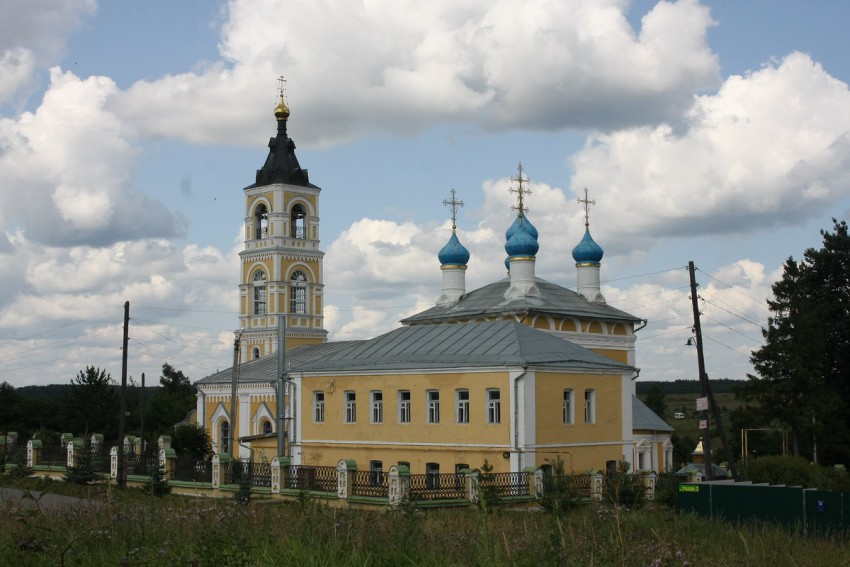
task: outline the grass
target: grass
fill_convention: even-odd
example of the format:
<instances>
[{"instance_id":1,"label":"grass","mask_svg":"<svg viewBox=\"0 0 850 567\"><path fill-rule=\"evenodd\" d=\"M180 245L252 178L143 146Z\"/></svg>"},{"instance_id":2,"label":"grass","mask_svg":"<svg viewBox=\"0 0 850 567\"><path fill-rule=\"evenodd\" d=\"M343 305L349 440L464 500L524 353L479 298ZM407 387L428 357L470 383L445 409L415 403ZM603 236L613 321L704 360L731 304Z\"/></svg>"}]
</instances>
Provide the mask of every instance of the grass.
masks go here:
<instances>
[{"instance_id":1,"label":"grass","mask_svg":"<svg viewBox=\"0 0 850 567\"><path fill-rule=\"evenodd\" d=\"M629 511L600 505L581 506L560 517L543 512L461 509L435 509L424 511L410 507L384 512L329 507L310 499L299 502L257 502L239 505L230 500L195 499L173 495L160 498L146 496L136 489L106 491L102 486L76 487L54 482L46 488L62 488L65 494L91 498L102 503L97 507L79 507L54 511L24 510L17 501L4 502L0 511L0 557L4 564L39 566L151 565L214 566L295 565L371 566L390 565L440 566L444 565L483 566L516 565L673 566L850 565L844 540L805 538L769 525L731 526L677 514L664 508ZM0 477L0 485L24 485L15 479Z\"/></svg>"}]
</instances>

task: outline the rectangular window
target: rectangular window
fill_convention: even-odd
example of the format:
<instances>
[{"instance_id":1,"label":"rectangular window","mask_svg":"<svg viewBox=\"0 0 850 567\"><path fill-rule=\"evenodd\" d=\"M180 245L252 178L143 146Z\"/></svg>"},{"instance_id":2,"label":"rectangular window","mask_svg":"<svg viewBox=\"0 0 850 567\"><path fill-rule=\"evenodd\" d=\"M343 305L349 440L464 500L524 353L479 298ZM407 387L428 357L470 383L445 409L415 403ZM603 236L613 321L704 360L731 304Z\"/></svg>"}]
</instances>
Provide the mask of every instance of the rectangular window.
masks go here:
<instances>
[{"instance_id":1,"label":"rectangular window","mask_svg":"<svg viewBox=\"0 0 850 567\"><path fill-rule=\"evenodd\" d=\"M440 410L439 391L435 390L429 390L427 393L427 422L433 424L439 423L440 419Z\"/></svg>"},{"instance_id":2,"label":"rectangular window","mask_svg":"<svg viewBox=\"0 0 850 567\"><path fill-rule=\"evenodd\" d=\"M457 390L456 395L457 423L469 423L470 412L469 411L469 390Z\"/></svg>"},{"instance_id":3,"label":"rectangular window","mask_svg":"<svg viewBox=\"0 0 850 567\"><path fill-rule=\"evenodd\" d=\"M595 390L589 389L585 391L584 396L585 406L584 410L585 412L585 423L591 424L595 422Z\"/></svg>"},{"instance_id":4,"label":"rectangular window","mask_svg":"<svg viewBox=\"0 0 850 567\"><path fill-rule=\"evenodd\" d=\"M439 478L440 468L438 463L426 463L426 477L425 481L427 489L435 489L439 488Z\"/></svg>"},{"instance_id":5,"label":"rectangular window","mask_svg":"<svg viewBox=\"0 0 850 567\"><path fill-rule=\"evenodd\" d=\"M371 423L383 423L383 412L382 391L373 391L371 394Z\"/></svg>"},{"instance_id":6,"label":"rectangular window","mask_svg":"<svg viewBox=\"0 0 850 567\"><path fill-rule=\"evenodd\" d=\"M302 286L292 286L290 293L290 312L294 314L304 314L307 312L306 305L306 288Z\"/></svg>"},{"instance_id":7,"label":"rectangular window","mask_svg":"<svg viewBox=\"0 0 850 567\"><path fill-rule=\"evenodd\" d=\"M573 390L569 389L563 391L563 420L564 424L572 424L574 421Z\"/></svg>"},{"instance_id":8,"label":"rectangular window","mask_svg":"<svg viewBox=\"0 0 850 567\"><path fill-rule=\"evenodd\" d=\"M398 423L410 423L411 419L411 398L410 391L403 390L398 392Z\"/></svg>"},{"instance_id":9,"label":"rectangular window","mask_svg":"<svg viewBox=\"0 0 850 567\"><path fill-rule=\"evenodd\" d=\"M383 484L383 466L381 461L372 460L369 464L370 468L370 483L377 486Z\"/></svg>"},{"instance_id":10,"label":"rectangular window","mask_svg":"<svg viewBox=\"0 0 850 567\"><path fill-rule=\"evenodd\" d=\"M266 315L266 289L265 284L262 285L257 285L253 288L254 292L254 315Z\"/></svg>"},{"instance_id":11,"label":"rectangular window","mask_svg":"<svg viewBox=\"0 0 850 567\"><path fill-rule=\"evenodd\" d=\"M500 390L496 389L487 390L487 422L491 424L497 424L501 422L500 401Z\"/></svg>"},{"instance_id":12,"label":"rectangular window","mask_svg":"<svg viewBox=\"0 0 850 567\"><path fill-rule=\"evenodd\" d=\"M356 393L351 391L347 391L344 398L345 400L345 423L356 423Z\"/></svg>"},{"instance_id":13,"label":"rectangular window","mask_svg":"<svg viewBox=\"0 0 850 567\"><path fill-rule=\"evenodd\" d=\"M313 399L314 397L314 422L319 423L323 423L325 420L325 396L324 392L314 392Z\"/></svg>"}]
</instances>

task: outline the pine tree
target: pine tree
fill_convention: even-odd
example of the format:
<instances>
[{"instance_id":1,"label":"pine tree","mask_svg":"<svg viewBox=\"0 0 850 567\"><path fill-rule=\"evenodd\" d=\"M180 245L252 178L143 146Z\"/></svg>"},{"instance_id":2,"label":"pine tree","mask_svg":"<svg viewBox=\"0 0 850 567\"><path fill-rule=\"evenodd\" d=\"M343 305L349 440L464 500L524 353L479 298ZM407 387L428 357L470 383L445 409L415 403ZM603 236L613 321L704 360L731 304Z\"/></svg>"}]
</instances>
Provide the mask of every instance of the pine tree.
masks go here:
<instances>
[{"instance_id":1,"label":"pine tree","mask_svg":"<svg viewBox=\"0 0 850 567\"><path fill-rule=\"evenodd\" d=\"M782 278L772 286L773 298L767 302L771 313L764 333L765 345L753 353L752 361L757 374L751 375L746 394L760 405L763 423L778 422L792 431L793 454L814 458L816 447L818 459L826 463L850 463L850 236L846 222L834 220L833 233L822 230L823 248L806 250L802 262L789 258L785 263Z\"/></svg>"}]
</instances>

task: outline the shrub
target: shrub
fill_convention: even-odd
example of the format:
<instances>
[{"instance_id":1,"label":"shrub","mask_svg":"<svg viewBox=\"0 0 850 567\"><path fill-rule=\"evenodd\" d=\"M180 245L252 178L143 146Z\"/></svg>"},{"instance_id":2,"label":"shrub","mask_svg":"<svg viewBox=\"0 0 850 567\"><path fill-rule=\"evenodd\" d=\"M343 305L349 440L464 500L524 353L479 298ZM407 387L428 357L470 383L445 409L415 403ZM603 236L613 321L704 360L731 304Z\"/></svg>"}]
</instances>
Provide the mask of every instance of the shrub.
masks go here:
<instances>
[{"instance_id":1,"label":"shrub","mask_svg":"<svg viewBox=\"0 0 850 567\"><path fill-rule=\"evenodd\" d=\"M152 471L150 479L145 484L143 488L144 492L153 496L162 497L171 492L171 488L166 477L165 469L163 466L159 466Z\"/></svg>"},{"instance_id":2,"label":"shrub","mask_svg":"<svg viewBox=\"0 0 850 567\"><path fill-rule=\"evenodd\" d=\"M605 485L605 492L608 502L616 506L623 506L628 509L637 508L641 507L645 502L645 494L646 490L643 484L643 478L639 475L630 475L628 472L631 465L626 461L620 461L614 473L609 476Z\"/></svg>"},{"instance_id":3,"label":"shrub","mask_svg":"<svg viewBox=\"0 0 850 567\"><path fill-rule=\"evenodd\" d=\"M809 462L805 458L788 456L763 456L759 457L746 459L741 467L743 479L758 483L781 484L792 486L801 486L807 488L813 488L839 490L847 489L850 480L847 474L837 470L825 468Z\"/></svg>"},{"instance_id":4,"label":"shrub","mask_svg":"<svg viewBox=\"0 0 850 567\"><path fill-rule=\"evenodd\" d=\"M546 460L551 466L552 470L551 474L545 476L543 482L543 496L541 500L542 507L557 516L559 516L575 506L580 500L577 492L572 483L572 476L566 474L565 465L562 458L559 455L554 461Z\"/></svg>"}]
</instances>

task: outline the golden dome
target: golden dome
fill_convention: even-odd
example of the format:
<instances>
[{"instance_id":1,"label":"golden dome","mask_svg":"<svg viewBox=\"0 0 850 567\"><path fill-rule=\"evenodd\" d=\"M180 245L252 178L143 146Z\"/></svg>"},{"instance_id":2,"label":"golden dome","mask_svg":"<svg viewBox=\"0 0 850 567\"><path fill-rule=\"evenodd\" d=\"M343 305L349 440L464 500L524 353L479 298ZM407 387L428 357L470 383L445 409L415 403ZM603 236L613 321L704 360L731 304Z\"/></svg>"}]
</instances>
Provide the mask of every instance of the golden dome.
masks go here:
<instances>
[{"instance_id":1,"label":"golden dome","mask_svg":"<svg viewBox=\"0 0 850 567\"><path fill-rule=\"evenodd\" d=\"M281 97L280 102L275 109L274 114L278 121L286 121L290 115L290 111L284 100L282 96Z\"/></svg>"}]
</instances>

